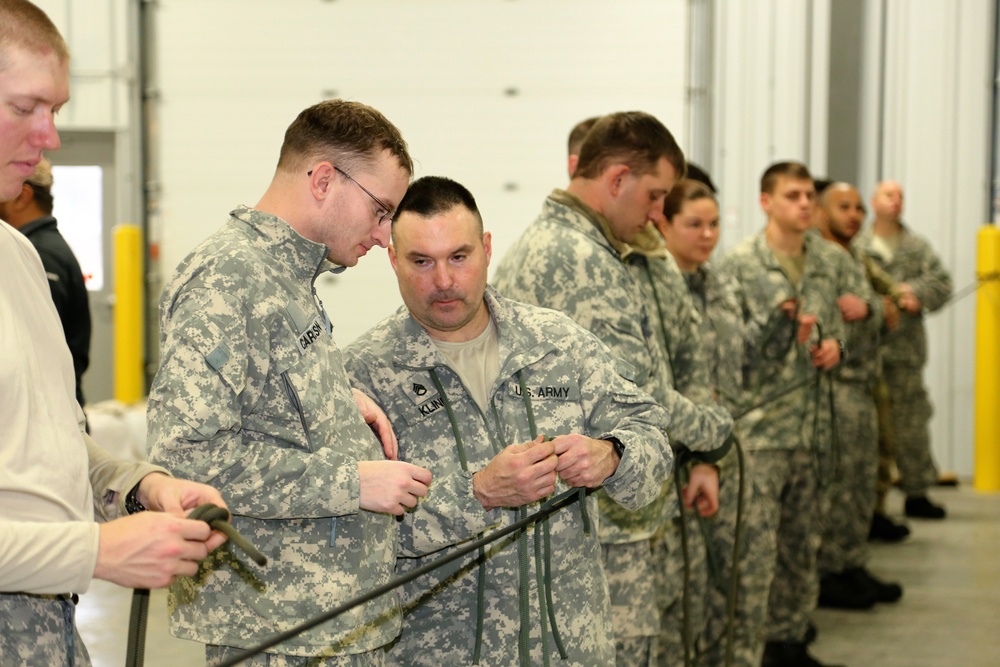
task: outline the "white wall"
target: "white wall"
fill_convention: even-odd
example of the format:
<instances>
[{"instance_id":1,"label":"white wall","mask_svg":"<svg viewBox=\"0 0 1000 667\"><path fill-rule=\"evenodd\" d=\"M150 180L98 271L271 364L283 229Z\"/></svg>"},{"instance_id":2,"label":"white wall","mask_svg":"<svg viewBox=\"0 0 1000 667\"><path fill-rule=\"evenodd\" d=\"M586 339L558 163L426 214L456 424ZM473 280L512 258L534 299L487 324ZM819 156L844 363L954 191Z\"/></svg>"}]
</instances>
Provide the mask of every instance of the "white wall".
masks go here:
<instances>
[{"instance_id":1,"label":"white wall","mask_svg":"<svg viewBox=\"0 0 1000 667\"><path fill-rule=\"evenodd\" d=\"M236 203L254 204L271 178L284 130L301 109L331 95L361 101L378 108L403 131L416 162L416 175L443 174L467 185L476 196L499 258L537 214L548 191L565 185L565 140L572 125L586 117L617 110L640 109L656 114L683 142L687 20L685 0L557 0L513 2L509 0L410 2L403 0L381 0L377 5L359 0L322 1L172 0L157 5L158 58L161 89L159 146L162 153L162 271L167 275L193 246L219 226ZM375 249L353 270L323 279L319 290L333 321L338 344L347 344L402 303L384 250Z\"/></svg>"}]
</instances>

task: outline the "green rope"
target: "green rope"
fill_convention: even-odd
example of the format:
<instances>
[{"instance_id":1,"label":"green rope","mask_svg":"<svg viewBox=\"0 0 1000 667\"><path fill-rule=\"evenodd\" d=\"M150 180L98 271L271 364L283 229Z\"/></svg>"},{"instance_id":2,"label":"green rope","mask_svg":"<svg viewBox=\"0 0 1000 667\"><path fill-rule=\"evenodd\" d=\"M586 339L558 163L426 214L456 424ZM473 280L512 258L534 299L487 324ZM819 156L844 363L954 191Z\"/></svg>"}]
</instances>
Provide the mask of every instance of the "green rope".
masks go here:
<instances>
[{"instance_id":1,"label":"green rope","mask_svg":"<svg viewBox=\"0 0 1000 667\"><path fill-rule=\"evenodd\" d=\"M539 614L542 655L542 667L550 667L551 658L549 645L547 640L548 634L549 611L547 608L548 596L544 594L551 587L551 582L547 579L544 571L543 544L540 533L543 524L547 524L547 519L534 523L534 550L537 592L539 601Z\"/></svg>"},{"instance_id":2,"label":"green rope","mask_svg":"<svg viewBox=\"0 0 1000 667\"><path fill-rule=\"evenodd\" d=\"M568 655L564 645L556 622L554 606L552 598L551 573L552 569L551 558L551 544L550 525L547 516L542 524L544 544L545 588L545 593L547 601L553 638L560 656L563 660L567 659Z\"/></svg>"},{"instance_id":3,"label":"green rope","mask_svg":"<svg viewBox=\"0 0 1000 667\"><path fill-rule=\"evenodd\" d=\"M478 553L477 590L477 616L475 640L473 656L473 664L478 664L480 660L482 651L484 630L485 601L486 571L486 560L485 547L481 546ZM455 441L461 467L464 472L468 472L467 458L463 441L456 417L435 369L431 368L430 373L432 381L445 408Z\"/></svg>"}]
</instances>

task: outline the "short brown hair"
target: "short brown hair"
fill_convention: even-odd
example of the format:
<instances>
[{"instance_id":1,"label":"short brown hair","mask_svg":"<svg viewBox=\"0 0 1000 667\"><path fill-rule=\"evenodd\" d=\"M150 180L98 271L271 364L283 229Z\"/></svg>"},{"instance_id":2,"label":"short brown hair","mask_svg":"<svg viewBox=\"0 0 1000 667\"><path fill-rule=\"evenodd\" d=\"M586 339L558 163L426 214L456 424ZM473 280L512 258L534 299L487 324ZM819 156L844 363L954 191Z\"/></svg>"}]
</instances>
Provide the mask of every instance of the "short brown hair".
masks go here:
<instances>
[{"instance_id":1,"label":"short brown hair","mask_svg":"<svg viewBox=\"0 0 1000 667\"><path fill-rule=\"evenodd\" d=\"M709 187L703 183L692 179L681 179L672 189L665 199L664 204L664 216L668 224L679 213L685 202L703 199L710 199L716 202L716 197Z\"/></svg>"},{"instance_id":2,"label":"short brown hair","mask_svg":"<svg viewBox=\"0 0 1000 667\"><path fill-rule=\"evenodd\" d=\"M586 135L580 149L580 157L574 177L596 178L608 167L614 164L626 164L637 176L652 172L661 158L666 158L674 168L679 179L685 174L686 164L684 155L670 131L652 115L642 112L618 112L601 117Z\"/></svg>"},{"instance_id":3,"label":"short brown hair","mask_svg":"<svg viewBox=\"0 0 1000 667\"><path fill-rule=\"evenodd\" d=\"M293 171L314 160L327 159L336 160L339 166L348 171L370 167L378 153L387 149L398 161L399 165L409 173L413 173L413 165L406 143L398 129L374 108L360 103L334 99L321 102L302 111L286 130L278 161L278 168Z\"/></svg>"},{"instance_id":4,"label":"short brown hair","mask_svg":"<svg viewBox=\"0 0 1000 667\"><path fill-rule=\"evenodd\" d=\"M580 148L588 132L601 117L595 116L584 120L576 124L571 131L568 138L567 147L568 155L579 155Z\"/></svg>"},{"instance_id":5,"label":"short brown hair","mask_svg":"<svg viewBox=\"0 0 1000 667\"><path fill-rule=\"evenodd\" d=\"M7 68L8 48L17 47L35 53L45 53L51 50L55 52L61 61L69 61L69 52L66 43L56 27L45 13L35 5L25 0L0 0L0 70Z\"/></svg>"},{"instance_id":6,"label":"short brown hair","mask_svg":"<svg viewBox=\"0 0 1000 667\"><path fill-rule=\"evenodd\" d=\"M783 177L787 177L796 180L807 180L812 181L812 177L807 167L801 163L792 161L776 162L769 166L762 175L760 185L760 194L773 194L774 189L779 179Z\"/></svg>"}]
</instances>

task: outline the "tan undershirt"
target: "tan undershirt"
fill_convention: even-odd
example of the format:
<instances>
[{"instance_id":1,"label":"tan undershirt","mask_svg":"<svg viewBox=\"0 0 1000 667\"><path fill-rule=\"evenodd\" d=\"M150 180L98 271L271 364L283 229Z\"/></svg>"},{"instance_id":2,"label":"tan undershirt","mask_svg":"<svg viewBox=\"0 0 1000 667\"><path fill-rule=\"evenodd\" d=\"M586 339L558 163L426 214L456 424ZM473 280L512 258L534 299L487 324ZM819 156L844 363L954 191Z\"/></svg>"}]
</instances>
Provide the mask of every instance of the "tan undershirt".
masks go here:
<instances>
[{"instance_id":1,"label":"tan undershirt","mask_svg":"<svg viewBox=\"0 0 1000 667\"><path fill-rule=\"evenodd\" d=\"M873 233L872 240L872 249L880 256L884 258L886 263L891 263L893 259L895 252L898 248L900 235L897 233L887 237L883 237Z\"/></svg>"},{"instance_id":2,"label":"tan undershirt","mask_svg":"<svg viewBox=\"0 0 1000 667\"><path fill-rule=\"evenodd\" d=\"M804 251L796 256L792 256L773 249L772 251L779 264L785 272L792 284L797 288L800 284L806 261L806 254Z\"/></svg>"},{"instance_id":3,"label":"tan undershirt","mask_svg":"<svg viewBox=\"0 0 1000 667\"><path fill-rule=\"evenodd\" d=\"M458 342L449 342L432 339L437 348L447 359L451 367L457 374L484 413L488 411L489 392L499 373L499 348L496 327L491 317L489 324L479 336L468 341Z\"/></svg>"}]
</instances>

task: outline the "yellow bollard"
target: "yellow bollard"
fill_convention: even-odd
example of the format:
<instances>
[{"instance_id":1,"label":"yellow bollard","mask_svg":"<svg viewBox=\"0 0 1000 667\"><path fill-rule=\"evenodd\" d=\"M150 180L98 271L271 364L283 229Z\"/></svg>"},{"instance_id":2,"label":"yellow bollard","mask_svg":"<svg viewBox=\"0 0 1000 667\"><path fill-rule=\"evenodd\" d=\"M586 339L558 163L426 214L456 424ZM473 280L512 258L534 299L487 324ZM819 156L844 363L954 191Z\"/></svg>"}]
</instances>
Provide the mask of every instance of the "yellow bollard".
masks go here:
<instances>
[{"instance_id":1,"label":"yellow bollard","mask_svg":"<svg viewBox=\"0 0 1000 667\"><path fill-rule=\"evenodd\" d=\"M987 281L978 289L977 300L975 381L975 440L974 487L977 491L988 492L1000 491L1000 230L992 223L983 226L978 236L977 276L980 281Z\"/></svg>"},{"instance_id":2,"label":"yellow bollard","mask_svg":"<svg viewBox=\"0 0 1000 667\"><path fill-rule=\"evenodd\" d=\"M143 257L142 234L139 227L131 225L118 225L113 229L115 301L113 321L114 359L114 392L116 400L129 404L137 403L145 395L145 385L143 351Z\"/></svg>"}]
</instances>

